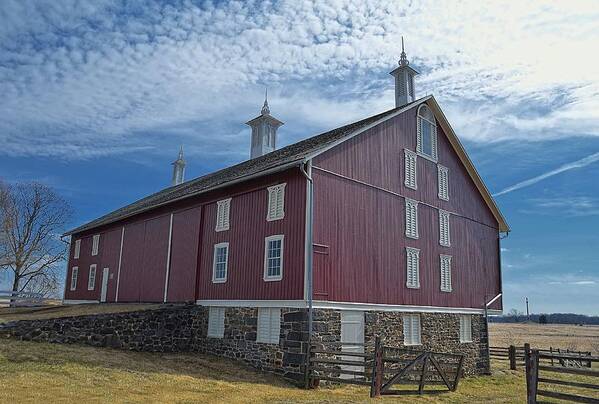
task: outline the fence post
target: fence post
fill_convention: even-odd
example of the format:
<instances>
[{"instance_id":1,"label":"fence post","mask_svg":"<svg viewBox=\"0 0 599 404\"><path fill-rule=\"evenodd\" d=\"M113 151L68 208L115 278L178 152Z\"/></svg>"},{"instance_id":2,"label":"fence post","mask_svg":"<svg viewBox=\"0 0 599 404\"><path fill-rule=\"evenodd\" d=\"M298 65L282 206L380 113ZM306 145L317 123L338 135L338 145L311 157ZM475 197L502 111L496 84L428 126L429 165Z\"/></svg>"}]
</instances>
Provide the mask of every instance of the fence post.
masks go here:
<instances>
[{"instance_id":1,"label":"fence post","mask_svg":"<svg viewBox=\"0 0 599 404\"><path fill-rule=\"evenodd\" d=\"M514 345L510 345L508 350L510 367L511 370L516 370L516 348Z\"/></svg>"},{"instance_id":2,"label":"fence post","mask_svg":"<svg viewBox=\"0 0 599 404\"><path fill-rule=\"evenodd\" d=\"M527 397L527 404L536 404L537 402L536 397L537 393L538 379L538 371L539 353L536 349L531 351L527 350L525 358L526 358L526 375Z\"/></svg>"},{"instance_id":3,"label":"fence post","mask_svg":"<svg viewBox=\"0 0 599 404\"><path fill-rule=\"evenodd\" d=\"M370 398L379 397L381 394L381 389L383 377L384 368L383 359L383 347L380 336L376 336L375 339L374 360L372 372Z\"/></svg>"}]
</instances>

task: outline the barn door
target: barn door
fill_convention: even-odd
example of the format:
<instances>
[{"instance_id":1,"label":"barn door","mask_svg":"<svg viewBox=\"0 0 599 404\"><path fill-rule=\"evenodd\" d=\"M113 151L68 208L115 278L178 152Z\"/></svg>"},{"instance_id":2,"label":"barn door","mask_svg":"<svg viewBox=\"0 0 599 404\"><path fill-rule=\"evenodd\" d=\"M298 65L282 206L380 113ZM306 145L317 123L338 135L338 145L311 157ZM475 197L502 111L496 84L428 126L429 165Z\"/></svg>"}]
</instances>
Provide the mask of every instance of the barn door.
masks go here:
<instances>
[{"instance_id":1,"label":"barn door","mask_svg":"<svg viewBox=\"0 0 599 404\"><path fill-rule=\"evenodd\" d=\"M342 352L351 352L364 353L364 312L360 311L341 311L341 332ZM347 365L343 365L342 368L351 371L364 371L364 366ZM363 358L359 358L354 356L344 356L342 360L355 361L363 361ZM350 375L341 375L342 378L355 378L358 376Z\"/></svg>"},{"instance_id":2,"label":"barn door","mask_svg":"<svg viewBox=\"0 0 599 404\"><path fill-rule=\"evenodd\" d=\"M313 285L314 289L314 300L328 300L328 292L330 279L330 271L329 248L328 246L319 244L313 244L313 267L314 281Z\"/></svg>"}]
</instances>

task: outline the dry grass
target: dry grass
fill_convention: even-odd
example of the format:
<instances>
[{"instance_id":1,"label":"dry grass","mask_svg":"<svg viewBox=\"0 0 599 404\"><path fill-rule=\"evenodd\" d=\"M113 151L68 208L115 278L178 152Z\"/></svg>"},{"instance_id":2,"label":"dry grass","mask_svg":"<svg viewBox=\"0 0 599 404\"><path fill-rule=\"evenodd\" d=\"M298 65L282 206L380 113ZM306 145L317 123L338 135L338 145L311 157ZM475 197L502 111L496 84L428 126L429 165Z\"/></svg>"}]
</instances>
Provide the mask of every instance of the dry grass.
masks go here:
<instances>
[{"instance_id":1,"label":"dry grass","mask_svg":"<svg viewBox=\"0 0 599 404\"><path fill-rule=\"evenodd\" d=\"M356 403L369 401L367 388L355 387L322 388L307 391L288 384L274 376L258 372L228 360L197 354L161 354L139 353L70 345L59 345L3 340L0 347L0 402L13 403L37 403L41 402L64 403L84 402L89 403L121 402L134 403L164 403L218 402L237 403L267 402L286 403L298 402L323 403ZM515 403L524 401L524 379L521 372L499 371L492 376L463 379L456 393L447 392L421 397L386 397L380 400L387 402L460 403Z\"/></svg>"},{"instance_id":2,"label":"dry grass","mask_svg":"<svg viewBox=\"0 0 599 404\"><path fill-rule=\"evenodd\" d=\"M549 349L549 347L583 351L590 351L599 356L599 326L583 326L550 324L542 325L534 323L530 324L496 323L490 323L490 338L491 346L498 346L503 347L511 345L522 346L527 342L534 348Z\"/></svg>"},{"instance_id":3,"label":"dry grass","mask_svg":"<svg viewBox=\"0 0 599 404\"><path fill-rule=\"evenodd\" d=\"M76 316L94 314L113 313L144 310L161 307L161 304L81 304L79 305L60 305L36 307L0 308L0 323L5 322L19 320L30 320L54 318Z\"/></svg>"}]
</instances>

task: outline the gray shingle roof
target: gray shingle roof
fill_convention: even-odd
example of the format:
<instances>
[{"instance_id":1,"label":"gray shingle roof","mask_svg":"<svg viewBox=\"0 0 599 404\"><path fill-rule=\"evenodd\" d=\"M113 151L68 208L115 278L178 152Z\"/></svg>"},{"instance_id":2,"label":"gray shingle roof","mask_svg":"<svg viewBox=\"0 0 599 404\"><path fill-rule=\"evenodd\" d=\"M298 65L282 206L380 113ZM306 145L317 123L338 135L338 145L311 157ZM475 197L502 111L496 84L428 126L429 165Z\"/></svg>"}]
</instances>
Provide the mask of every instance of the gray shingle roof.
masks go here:
<instances>
[{"instance_id":1,"label":"gray shingle roof","mask_svg":"<svg viewBox=\"0 0 599 404\"><path fill-rule=\"evenodd\" d=\"M162 190L116 210L65 233L67 235L81 232L117 221L143 212L174 201L204 193L233 181L239 181L246 177L258 175L263 172L281 167L289 166L295 163L299 164L307 157L341 139L355 131L402 109L413 106L426 100L422 98L400 108L395 108L367 118L332 130L284 147L262 156L246 161Z\"/></svg>"}]
</instances>

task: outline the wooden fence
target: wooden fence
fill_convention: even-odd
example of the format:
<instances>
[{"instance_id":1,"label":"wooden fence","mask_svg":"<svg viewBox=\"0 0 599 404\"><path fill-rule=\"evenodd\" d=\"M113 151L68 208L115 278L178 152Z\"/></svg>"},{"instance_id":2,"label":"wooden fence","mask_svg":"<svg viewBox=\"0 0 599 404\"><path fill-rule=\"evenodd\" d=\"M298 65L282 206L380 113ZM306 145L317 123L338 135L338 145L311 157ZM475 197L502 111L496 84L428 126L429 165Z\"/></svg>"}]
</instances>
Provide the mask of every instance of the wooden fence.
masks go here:
<instances>
[{"instance_id":1,"label":"wooden fence","mask_svg":"<svg viewBox=\"0 0 599 404\"><path fill-rule=\"evenodd\" d=\"M44 304L47 299L44 299L43 295L38 293L5 291L0 291L0 306L17 306L21 307L26 306L36 306Z\"/></svg>"},{"instance_id":2,"label":"wooden fence","mask_svg":"<svg viewBox=\"0 0 599 404\"><path fill-rule=\"evenodd\" d=\"M463 375L463 367L464 355L457 354L422 351L383 345L382 341L377 337L374 344L350 344L337 342L329 343L311 343L309 347L308 362L306 373L306 387L314 387L318 385L320 380L369 386L371 398L382 395L424 393L425 385L442 385L452 392L456 390L460 379ZM401 390L391 388L397 385L418 385L418 390Z\"/></svg>"},{"instance_id":3,"label":"wooden fence","mask_svg":"<svg viewBox=\"0 0 599 404\"><path fill-rule=\"evenodd\" d=\"M530 351L530 346L527 342L523 347L518 347L511 345L508 347L490 347L490 358L497 361L504 361L509 362L509 367L511 370L515 370L519 367L523 367L525 364L526 353ZM551 362L552 367L556 364L565 367L591 367L591 362L587 358L591 356L591 352L587 351L563 350L564 349L550 347L549 349L537 349L540 353L549 354L566 354L569 359L552 359Z\"/></svg>"},{"instance_id":4,"label":"wooden fence","mask_svg":"<svg viewBox=\"0 0 599 404\"><path fill-rule=\"evenodd\" d=\"M582 360L580 355L569 353L558 353L532 349L526 356L526 370L527 404L536 404L538 396L583 403L599 403L599 393L592 397L588 396L589 391L597 393L599 389L599 370L592 370L592 364L599 362L599 357L587 355ZM585 380L569 380L562 378L569 375L584 376ZM581 361L591 364L591 369L582 369ZM556 386L570 391L555 391ZM539 383L547 387L539 388ZM577 393L572 392L573 387Z\"/></svg>"}]
</instances>

